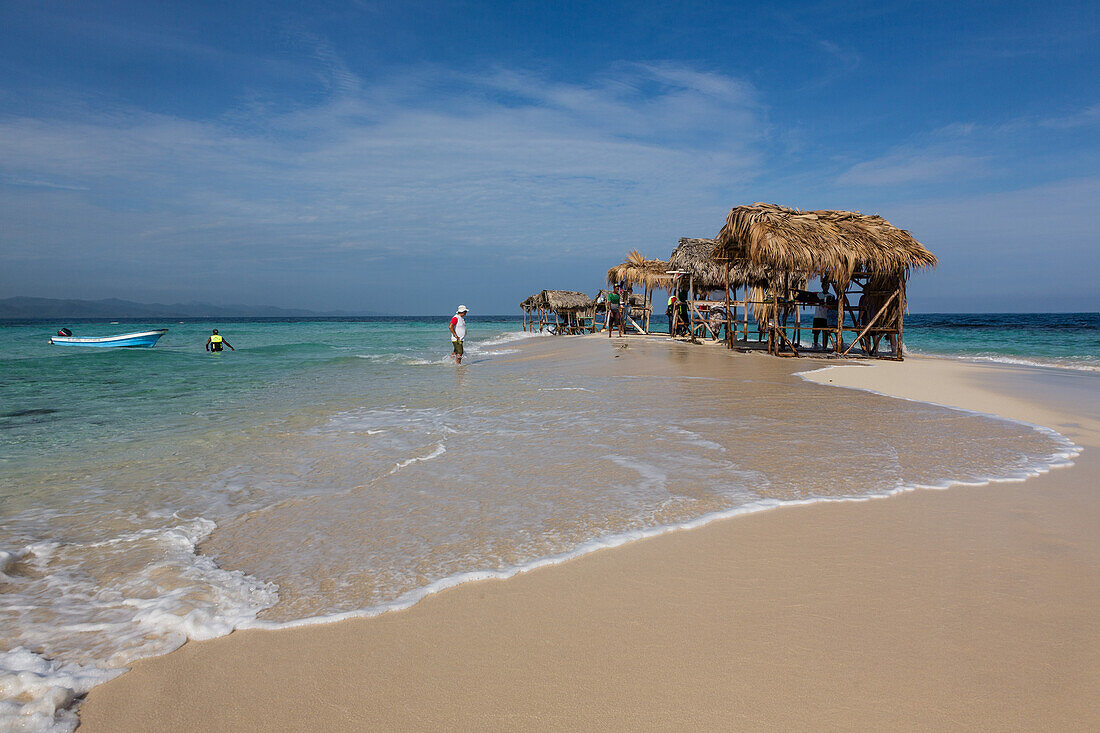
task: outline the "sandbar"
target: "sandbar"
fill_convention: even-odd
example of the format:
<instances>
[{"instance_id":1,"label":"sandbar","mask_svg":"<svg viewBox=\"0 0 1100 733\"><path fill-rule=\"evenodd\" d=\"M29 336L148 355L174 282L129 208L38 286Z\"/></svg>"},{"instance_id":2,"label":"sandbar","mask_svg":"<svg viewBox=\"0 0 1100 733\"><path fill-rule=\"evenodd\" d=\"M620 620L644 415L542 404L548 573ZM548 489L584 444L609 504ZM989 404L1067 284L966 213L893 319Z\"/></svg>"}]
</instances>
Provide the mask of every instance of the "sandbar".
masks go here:
<instances>
[{"instance_id":1,"label":"sandbar","mask_svg":"<svg viewBox=\"0 0 1100 733\"><path fill-rule=\"evenodd\" d=\"M189 643L169 655L140 661L126 674L93 690L80 709L81 731L518 729L987 730L1080 730L1100 728L1100 393L1097 374L973 364L932 358L909 358L904 362L835 367L809 375L809 379L988 413L1053 428L1084 447L1074 464L1022 482L911 492L885 499L786 507L670 533L501 580L470 583L438 593L399 613L282 631L240 631L214 641ZM568 349L568 339L557 339L552 349ZM807 371L828 363L805 359ZM729 359L771 357L730 353Z\"/></svg>"}]
</instances>

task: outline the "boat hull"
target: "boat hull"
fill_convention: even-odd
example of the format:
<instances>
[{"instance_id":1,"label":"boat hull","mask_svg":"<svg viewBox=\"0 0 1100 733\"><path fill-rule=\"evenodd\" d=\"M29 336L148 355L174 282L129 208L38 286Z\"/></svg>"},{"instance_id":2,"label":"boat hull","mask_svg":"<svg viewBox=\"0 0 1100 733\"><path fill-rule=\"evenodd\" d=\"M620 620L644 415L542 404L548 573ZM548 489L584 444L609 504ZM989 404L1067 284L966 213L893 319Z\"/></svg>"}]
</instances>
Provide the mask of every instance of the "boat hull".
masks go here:
<instances>
[{"instance_id":1,"label":"boat hull","mask_svg":"<svg viewBox=\"0 0 1100 733\"><path fill-rule=\"evenodd\" d=\"M153 347L162 336L167 333L167 329L158 329L149 331L138 332L101 337L75 337L55 336L50 339L50 343L56 345L64 345L105 348L104 347L146 348Z\"/></svg>"}]
</instances>

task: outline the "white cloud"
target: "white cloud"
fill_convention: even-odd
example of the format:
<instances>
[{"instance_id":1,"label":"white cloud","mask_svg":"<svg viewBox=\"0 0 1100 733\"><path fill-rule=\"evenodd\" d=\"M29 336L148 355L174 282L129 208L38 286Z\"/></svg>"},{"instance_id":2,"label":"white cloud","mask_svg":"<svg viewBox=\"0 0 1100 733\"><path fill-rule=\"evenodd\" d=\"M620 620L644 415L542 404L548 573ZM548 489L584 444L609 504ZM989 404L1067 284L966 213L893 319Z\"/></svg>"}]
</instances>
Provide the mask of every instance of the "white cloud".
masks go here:
<instances>
[{"instance_id":1,"label":"white cloud","mask_svg":"<svg viewBox=\"0 0 1100 733\"><path fill-rule=\"evenodd\" d=\"M1069 129L1100 124L1100 102L1077 112L1059 117L1046 118L1039 121L1039 126L1056 129Z\"/></svg>"},{"instance_id":2,"label":"white cloud","mask_svg":"<svg viewBox=\"0 0 1100 733\"><path fill-rule=\"evenodd\" d=\"M79 190L61 198L46 189L21 193L19 237L0 235L0 249L32 257L39 239L81 256L80 222L96 221L90 229L115 231L115 252L147 257L168 249L185 261L197 234L224 242L223 255L254 254L249 244L262 240L273 254L309 254L358 246L370 250L430 251L459 242L491 249L514 249L518 234L534 243L575 248L606 246L615 252L648 236L671 236L700 212L714 210L716 222L733 194L724 192L756 175L767 119L751 85L733 78L671 64L623 65L587 83L556 83L525 71L498 69L474 76L423 68L381 85L365 86L322 48L318 53L335 78L331 96L320 105L280 114L247 109L218 120L191 120L135 110L90 110L80 119L0 118L0 181L48 181L52 187ZM73 231L58 241L56 222L73 220ZM34 220L50 210L50 222ZM659 250L672 246L661 238Z\"/></svg>"},{"instance_id":3,"label":"white cloud","mask_svg":"<svg viewBox=\"0 0 1100 733\"><path fill-rule=\"evenodd\" d=\"M855 70L861 64L862 57L855 49L844 47L832 41L826 40L819 40L818 47L835 60L839 65L842 71L847 72Z\"/></svg>"},{"instance_id":4,"label":"white cloud","mask_svg":"<svg viewBox=\"0 0 1100 733\"><path fill-rule=\"evenodd\" d=\"M843 185L877 186L922 183L975 178L988 174L987 158L960 154L948 154L927 150L922 151L898 152L854 165L837 178L837 183Z\"/></svg>"}]
</instances>

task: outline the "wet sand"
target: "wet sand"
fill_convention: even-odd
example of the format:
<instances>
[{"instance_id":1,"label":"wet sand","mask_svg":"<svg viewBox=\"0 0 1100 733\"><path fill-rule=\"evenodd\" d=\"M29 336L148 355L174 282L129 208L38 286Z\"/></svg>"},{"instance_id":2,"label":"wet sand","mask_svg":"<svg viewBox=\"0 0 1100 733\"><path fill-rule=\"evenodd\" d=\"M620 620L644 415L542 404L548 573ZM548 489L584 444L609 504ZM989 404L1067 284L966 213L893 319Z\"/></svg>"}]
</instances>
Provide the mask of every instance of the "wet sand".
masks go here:
<instances>
[{"instance_id":1,"label":"wet sand","mask_svg":"<svg viewBox=\"0 0 1100 733\"><path fill-rule=\"evenodd\" d=\"M913 492L883 500L788 507L648 539L505 580L473 583L439 593L400 613L279 632L245 631L140 662L127 674L92 691L80 712L83 730L260 730L700 728L783 729L1091 729L1100 724L1100 401L1097 376L1038 369L998 368L931 359L910 359L903 363L829 369L812 378L996 414L1054 428L1086 448L1074 465L1019 483ZM542 351L569 349L570 339L539 347ZM729 354L729 359L768 359L758 355Z\"/></svg>"}]
</instances>

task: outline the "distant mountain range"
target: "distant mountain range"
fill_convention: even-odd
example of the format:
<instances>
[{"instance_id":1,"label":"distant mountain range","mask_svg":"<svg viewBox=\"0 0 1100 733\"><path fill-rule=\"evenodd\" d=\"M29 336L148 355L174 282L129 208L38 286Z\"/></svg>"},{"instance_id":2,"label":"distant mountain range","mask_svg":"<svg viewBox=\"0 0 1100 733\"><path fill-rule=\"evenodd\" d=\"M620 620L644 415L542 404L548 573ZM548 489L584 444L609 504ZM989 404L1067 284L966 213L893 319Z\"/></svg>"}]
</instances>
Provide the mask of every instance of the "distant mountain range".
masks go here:
<instances>
[{"instance_id":1,"label":"distant mountain range","mask_svg":"<svg viewBox=\"0 0 1100 733\"><path fill-rule=\"evenodd\" d=\"M316 316L329 317L371 315L379 315L371 312L355 313L344 311L319 312L302 309L292 309L269 306L229 305L215 305L206 303L148 304L116 299L91 300L57 299L19 296L0 300L0 319L120 318L192 318L307 317Z\"/></svg>"}]
</instances>

